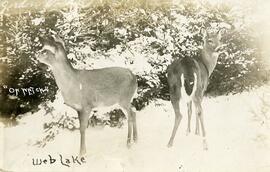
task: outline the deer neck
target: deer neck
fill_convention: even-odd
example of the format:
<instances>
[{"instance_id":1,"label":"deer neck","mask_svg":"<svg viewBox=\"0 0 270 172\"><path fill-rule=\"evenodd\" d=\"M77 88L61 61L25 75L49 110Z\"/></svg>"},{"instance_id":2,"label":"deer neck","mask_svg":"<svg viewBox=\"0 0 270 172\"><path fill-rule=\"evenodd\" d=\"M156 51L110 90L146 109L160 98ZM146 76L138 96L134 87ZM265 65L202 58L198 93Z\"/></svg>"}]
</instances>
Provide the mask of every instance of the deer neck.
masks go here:
<instances>
[{"instance_id":1,"label":"deer neck","mask_svg":"<svg viewBox=\"0 0 270 172\"><path fill-rule=\"evenodd\" d=\"M214 69L217 63L218 57L218 53L214 50L207 48L209 47L204 47L201 52L202 53L201 55L202 61L208 70L208 72L209 76L210 76Z\"/></svg>"},{"instance_id":2,"label":"deer neck","mask_svg":"<svg viewBox=\"0 0 270 172\"><path fill-rule=\"evenodd\" d=\"M52 65L52 71L57 85L61 91L63 93L69 92L69 88L73 89L72 88L72 86L74 83L78 83L75 81L77 80L76 75L76 71L68 61L66 55L61 53L62 57L56 60L58 61ZM66 92L65 91L66 89Z\"/></svg>"}]
</instances>

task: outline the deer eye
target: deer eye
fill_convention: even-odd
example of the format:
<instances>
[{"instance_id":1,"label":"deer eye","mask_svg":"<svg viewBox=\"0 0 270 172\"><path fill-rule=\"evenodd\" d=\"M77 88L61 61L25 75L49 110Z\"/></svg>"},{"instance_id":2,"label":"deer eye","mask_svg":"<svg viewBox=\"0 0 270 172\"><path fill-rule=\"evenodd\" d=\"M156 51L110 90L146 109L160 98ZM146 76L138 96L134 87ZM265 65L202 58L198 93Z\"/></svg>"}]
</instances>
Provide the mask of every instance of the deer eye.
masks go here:
<instances>
[{"instance_id":1,"label":"deer eye","mask_svg":"<svg viewBox=\"0 0 270 172\"><path fill-rule=\"evenodd\" d=\"M44 55L45 53L46 55L46 51L44 50L40 50L39 53L40 54Z\"/></svg>"},{"instance_id":2,"label":"deer eye","mask_svg":"<svg viewBox=\"0 0 270 172\"><path fill-rule=\"evenodd\" d=\"M45 55L48 54L48 50L43 50L39 52L41 53L39 54L41 54Z\"/></svg>"},{"instance_id":3,"label":"deer eye","mask_svg":"<svg viewBox=\"0 0 270 172\"><path fill-rule=\"evenodd\" d=\"M213 43L213 40L212 39L208 39L207 42L209 43Z\"/></svg>"}]
</instances>

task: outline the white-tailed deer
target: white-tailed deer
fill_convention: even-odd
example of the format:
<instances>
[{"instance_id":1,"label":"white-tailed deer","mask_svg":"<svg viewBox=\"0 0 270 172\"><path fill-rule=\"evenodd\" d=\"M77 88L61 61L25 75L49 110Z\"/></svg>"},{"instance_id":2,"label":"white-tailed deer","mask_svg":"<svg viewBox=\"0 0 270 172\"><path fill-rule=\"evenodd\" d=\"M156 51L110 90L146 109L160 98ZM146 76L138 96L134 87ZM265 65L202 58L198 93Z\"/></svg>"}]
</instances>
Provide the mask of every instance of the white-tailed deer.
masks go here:
<instances>
[{"instance_id":1,"label":"white-tailed deer","mask_svg":"<svg viewBox=\"0 0 270 172\"><path fill-rule=\"evenodd\" d=\"M199 135L200 130L198 125L201 125L203 139L204 149L207 149L207 146L205 138L206 134L204 124L204 120L202 108L201 104L203 99L204 93L207 88L209 78L215 67L217 63L218 55L217 50L220 45L220 41L221 37L220 33L212 33L210 34L205 31L203 35L203 47L200 52L199 56L193 58L185 57L176 60L169 66L167 71L168 75L168 80L170 95L171 102L175 113L175 120L173 129L168 145L169 148L173 145L173 141L179 125L181 121L182 117L179 104L181 100L185 100L187 102L188 114L188 121L187 134L190 133L190 123L192 111L192 102L194 103L196 115L196 127L195 134Z\"/></svg>"},{"instance_id":2,"label":"white-tailed deer","mask_svg":"<svg viewBox=\"0 0 270 172\"><path fill-rule=\"evenodd\" d=\"M133 129L133 138L135 142L137 139L136 114L131 108L131 101L137 89L137 83L136 76L128 69L117 67L113 67L90 70L80 70L74 69L67 59L64 43L57 35L53 40L44 40L43 43L42 53L39 55L38 60L43 63L49 66L53 73L54 77L64 99L64 103L77 111L80 123L80 133L81 137L80 144L80 155L84 155L86 152L85 137L85 130L86 130L90 113L93 108L101 106L111 106L117 104L119 105L128 118L128 127L127 146L130 147L132 131Z\"/></svg>"}]
</instances>

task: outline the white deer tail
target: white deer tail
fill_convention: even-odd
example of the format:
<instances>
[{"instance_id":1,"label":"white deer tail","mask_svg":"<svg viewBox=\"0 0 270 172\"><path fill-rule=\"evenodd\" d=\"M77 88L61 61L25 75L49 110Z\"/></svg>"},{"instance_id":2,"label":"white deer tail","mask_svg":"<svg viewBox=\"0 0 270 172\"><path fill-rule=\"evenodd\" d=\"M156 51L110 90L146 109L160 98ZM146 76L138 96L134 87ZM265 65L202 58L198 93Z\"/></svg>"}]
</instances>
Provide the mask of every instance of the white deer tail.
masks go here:
<instances>
[{"instance_id":1,"label":"white deer tail","mask_svg":"<svg viewBox=\"0 0 270 172\"><path fill-rule=\"evenodd\" d=\"M194 82L191 94L189 95L187 94L184 83L185 83L184 75L182 72L181 79L181 91L180 89L181 93L181 97L188 102L190 102L194 96L196 91L197 85L197 74L195 73L193 73L194 78Z\"/></svg>"}]
</instances>

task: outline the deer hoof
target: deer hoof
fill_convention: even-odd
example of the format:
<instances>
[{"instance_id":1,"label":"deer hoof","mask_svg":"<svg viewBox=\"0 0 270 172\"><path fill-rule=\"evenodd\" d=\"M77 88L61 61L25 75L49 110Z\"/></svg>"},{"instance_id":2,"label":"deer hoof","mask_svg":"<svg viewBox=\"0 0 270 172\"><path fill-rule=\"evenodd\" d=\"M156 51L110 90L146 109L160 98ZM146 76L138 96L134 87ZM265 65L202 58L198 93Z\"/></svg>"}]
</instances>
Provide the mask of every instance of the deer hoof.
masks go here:
<instances>
[{"instance_id":1,"label":"deer hoof","mask_svg":"<svg viewBox=\"0 0 270 172\"><path fill-rule=\"evenodd\" d=\"M199 137L200 133L199 130L196 129L195 131L195 135L198 135Z\"/></svg>"},{"instance_id":2,"label":"deer hoof","mask_svg":"<svg viewBox=\"0 0 270 172\"><path fill-rule=\"evenodd\" d=\"M131 143L129 139L127 142L127 148L130 149L131 147Z\"/></svg>"},{"instance_id":3,"label":"deer hoof","mask_svg":"<svg viewBox=\"0 0 270 172\"><path fill-rule=\"evenodd\" d=\"M189 129L187 129L186 134L187 137L190 133L192 131Z\"/></svg>"},{"instance_id":4,"label":"deer hoof","mask_svg":"<svg viewBox=\"0 0 270 172\"><path fill-rule=\"evenodd\" d=\"M80 160L82 158L86 159L86 154L81 155L81 154L78 156Z\"/></svg>"},{"instance_id":5,"label":"deer hoof","mask_svg":"<svg viewBox=\"0 0 270 172\"><path fill-rule=\"evenodd\" d=\"M208 150L208 146L206 140L203 140L203 148L206 152Z\"/></svg>"},{"instance_id":6,"label":"deer hoof","mask_svg":"<svg viewBox=\"0 0 270 172\"><path fill-rule=\"evenodd\" d=\"M172 141L171 143L170 141L167 145L168 148L171 148L173 145Z\"/></svg>"},{"instance_id":7,"label":"deer hoof","mask_svg":"<svg viewBox=\"0 0 270 172\"><path fill-rule=\"evenodd\" d=\"M80 157L85 157L86 155L86 151L85 150L81 150L79 156Z\"/></svg>"}]
</instances>

